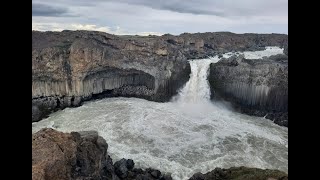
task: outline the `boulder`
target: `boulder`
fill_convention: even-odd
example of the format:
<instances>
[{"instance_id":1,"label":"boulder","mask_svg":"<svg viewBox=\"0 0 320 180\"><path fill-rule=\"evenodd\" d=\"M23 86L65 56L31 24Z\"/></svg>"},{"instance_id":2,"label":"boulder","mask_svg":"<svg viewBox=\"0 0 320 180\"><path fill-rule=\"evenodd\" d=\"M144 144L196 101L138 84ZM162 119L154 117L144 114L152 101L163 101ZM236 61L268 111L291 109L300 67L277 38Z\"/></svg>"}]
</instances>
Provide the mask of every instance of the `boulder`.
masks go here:
<instances>
[{"instance_id":1,"label":"boulder","mask_svg":"<svg viewBox=\"0 0 320 180\"><path fill-rule=\"evenodd\" d=\"M106 159L107 149L107 145L105 141L98 141L98 133L87 133L83 136L76 132L70 133L64 133L51 129L43 129L32 135L32 180L39 179L45 180L56 179L64 180L92 178L95 179L103 179L106 175L105 168L107 168Z\"/></svg>"}]
</instances>

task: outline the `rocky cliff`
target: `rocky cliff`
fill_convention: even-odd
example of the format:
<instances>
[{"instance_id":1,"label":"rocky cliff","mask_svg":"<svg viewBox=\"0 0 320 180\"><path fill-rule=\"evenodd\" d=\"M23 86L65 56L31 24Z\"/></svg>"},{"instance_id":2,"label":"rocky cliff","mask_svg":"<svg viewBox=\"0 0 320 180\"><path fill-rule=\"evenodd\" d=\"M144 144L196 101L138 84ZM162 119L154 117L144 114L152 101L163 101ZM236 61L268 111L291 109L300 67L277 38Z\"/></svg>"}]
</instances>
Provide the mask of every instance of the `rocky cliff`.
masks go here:
<instances>
[{"instance_id":1,"label":"rocky cliff","mask_svg":"<svg viewBox=\"0 0 320 180\"><path fill-rule=\"evenodd\" d=\"M122 159L114 163L108 154L108 143L94 131L64 133L51 129L43 129L32 135L32 180L87 180L91 179L98 180L118 180L122 179L127 180L143 180L172 180L171 175L152 168L142 169L133 167L135 164L133 160L129 159ZM265 170L254 168L238 167L234 167L229 169L223 169L217 168L212 171L205 174L199 173L194 174L189 180L205 180L209 179L216 180L261 180L270 179L284 180L288 179L288 175L286 173L276 170Z\"/></svg>"},{"instance_id":2,"label":"rocky cliff","mask_svg":"<svg viewBox=\"0 0 320 180\"><path fill-rule=\"evenodd\" d=\"M211 64L210 69L209 82L211 86L212 93L212 98L222 98L234 104L237 109L247 114L259 116L267 116L265 117L272 120L276 123L283 126L288 126L288 55L275 55L268 58L254 60L256 59L246 59L242 56L238 57L234 56L227 59L222 59L217 63Z\"/></svg>"},{"instance_id":3,"label":"rocky cliff","mask_svg":"<svg viewBox=\"0 0 320 180\"><path fill-rule=\"evenodd\" d=\"M32 121L38 121L54 110L72 106L79 106L82 101L103 97L125 96L132 97L139 97L156 101L168 101L189 78L190 66L186 60L192 58L201 58L230 51L237 51L262 49L266 46L274 46L287 47L288 36L279 34L236 34L227 32L190 34L186 33L176 36L167 34L162 36L117 36L101 32L81 31L43 32L32 31Z\"/></svg>"}]
</instances>

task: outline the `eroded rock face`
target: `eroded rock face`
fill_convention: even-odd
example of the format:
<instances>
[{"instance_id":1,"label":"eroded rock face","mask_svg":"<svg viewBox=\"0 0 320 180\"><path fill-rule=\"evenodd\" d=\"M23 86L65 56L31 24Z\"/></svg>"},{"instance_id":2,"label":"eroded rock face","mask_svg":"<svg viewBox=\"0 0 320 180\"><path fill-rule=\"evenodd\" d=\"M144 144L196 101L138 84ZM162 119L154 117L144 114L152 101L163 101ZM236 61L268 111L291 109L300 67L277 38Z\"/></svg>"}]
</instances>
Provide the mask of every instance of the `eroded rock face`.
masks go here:
<instances>
[{"instance_id":1,"label":"eroded rock face","mask_svg":"<svg viewBox=\"0 0 320 180\"><path fill-rule=\"evenodd\" d=\"M252 60L246 59L242 56L236 57L234 56L227 59L224 59L215 64L211 64L210 71L209 80L212 92L212 98L222 98L233 103L237 109L238 109L242 112L252 115L261 116L266 116L266 118L274 120L278 124L284 126L288 126L288 57L285 55L277 55L258 60Z\"/></svg>"},{"instance_id":2,"label":"eroded rock face","mask_svg":"<svg viewBox=\"0 0 320 180\"><path fill-rule=\"evenodd\" d=\"M107 167L106 160L107 148L107 144L103 138L99 137L96 132L84 132L83 134L74 132L69 134L56 131L52 129L42 129L42 130L32 135L32 179L35 180L58 179L62 180L79 179L84 179L88 178L99 179L106 177L106 173L104 169Z\"/></svg>"},{"instance_id":3,"label":"eroded rock face","mask_svg":"<svg viewBox=\"0 0 320 180\"><path fill-rule=\"evenodd\" d=\"M117 36L101 32L83 31L43 32L32 31L32 121L37 121L47 116L50 112L67 107L79 106L82 101L103 97L123 96L144 98L155 101L167 101L188 81L190 73L190 66L186 60L193 58L202 58L217 54L234 50L238 51L263 49L264 46L287 46L287 35L275 34L236 34L224 32L218 33L204 33L190 34L186 33L176 36L167 34L162 36Z\"/></svg>"},{"instance_id":4,"label":"eroded rock face","mask_svg":"<svg viewBox=\"0 0 320 180\"><path fill-rule=\"evenodd\" d=\"M238 167L231 167L233 168L226 169L216 168L210 172L206 173L207 174L198 173L194 174L190 179L191 180L288 180L288 176L286 173L276 170L272 170L266 169L264 170L256 168Z\"/></svg>"},{"instance_id":5,"label":"eroded rock face","mask_svg":"<svg viewBox=\"0 0 320 180\"><path fill-rule=\"evenodd\" d=\"M32 180L87 180L91 179L98 180L115 180L124 179L128 180L135 179L153 179L172 180L171 176L166 174L162 175L159 170L151 169L150 168L145 170L134 168L134 162L130 159L121 159L113 164L112 160L107 153L108 145L104 139L98 135L98 133L94 131L64 133L51 129L43 129L32 135Z\"/></svg>"},{"instance_id":6,"label":"eroded rock face","mask_svg":"<svg viewBox=\"0 0 320 180\"><path fill-rule=\"evenodd\" d=\"M73 139L72 135L68 134L64 134L59 132L54 131L47 129L49 130L44 130L32 136L32 180L57 179L71 179L71 172L72 168L76 163L76 155L77 143Z\"/></svg>"}]
</instances>

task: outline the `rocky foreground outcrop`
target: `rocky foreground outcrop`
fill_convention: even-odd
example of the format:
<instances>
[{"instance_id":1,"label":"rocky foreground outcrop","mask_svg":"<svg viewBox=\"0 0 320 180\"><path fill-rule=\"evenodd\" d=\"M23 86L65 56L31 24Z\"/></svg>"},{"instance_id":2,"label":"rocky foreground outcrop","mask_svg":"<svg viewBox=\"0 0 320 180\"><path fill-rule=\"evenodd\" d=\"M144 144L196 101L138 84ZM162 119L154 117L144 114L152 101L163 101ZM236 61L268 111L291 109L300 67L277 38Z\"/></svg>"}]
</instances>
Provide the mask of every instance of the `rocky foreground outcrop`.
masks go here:
<instances>
[{"instance_id":1,"label":"rocky foreground outcrop","mask_svg":"<svg viewBox=\"0 0 320 180\"><path fill-rule=\"evenodd\" d=\"M152 179L171 180L171 175L163 174L158 170L149 168L144 170L138 168L134 168L134 162L130 159L122 159L114 163L107 152L108 146L105 140L94 131L64 133L51 129L43 129L32 135L32 179L36 180L112 180L127 179L125 180L138 179Z\"/></svg>"},{"instance_id":2,"label":"rocky foreground outcrop","mask_svg":"<svg viewBox=\"0 0 320 180\"><path fill-rule=\"evenodd\" d=\"M288 175L285 173L278 170L274 170L264 169L266 170L256 168L240 167L232 167L228 169L226 169L216 168L210 172L206 173L207 174L198 173L194 174L189 180L288 180Z\"/></svg>"},{"instance_id":3,"label":"rocky foreground outcrop","mask_svg":"<svg viewBox=\"0 0 320 180\"><path fill-rule=\"evenodd\" d=\"M123 96L128 97L138 97L156 101L167 101L188 81L190 73L190 66L186 60L193 58L202 58L225 52L264 49L265 46L272 46L287 47L288 36L281 34L236 34L227 32L213 33L202 33L190 34L186 33L176 36L167 34L162 36L118 36L100 32L84 31L40 32L32 30L32 121L38 121L54 110L80 105L82 101L103 97Z\"/></svg>"},{"instance_id":4,"label":"rocky foreground outcrop","mask_svg":"<svg viewBox=\"0 0 320 180\"><path fill-rule=\"evenodd\" d=\"M234 106L242 112L247 114L259 116L267 116L265 117L272 120L276 123L283 126L288 126L288 56L279 54L280 55L271 56L267 58L257 60L253 59L245 59L243 55L238 57L234 56L227 59L223 59L216 63L210 65L209 81L212 92L212 98L221 98L233 103Z\"/></svg>"},{"instance_id":5,"label":"rocky foreground outcrop","mask_svg":"<svg viewBox=\"0 0 320 180\"><path fill-rule=\"evenodd\" d=\"M114 163L108 154L108 143L94 131L64 133L51 129L45 128L32 135L32 179L36 180L118 180L122 179L129 180L153 180L157 179L164 180L172 180L170 174L164 173L158 170L150 168L144 170L139 168L134 168L134 161L130 159L122 159ZM230 180L234 179L241 180L271 180L276 179L283 180L288 179L288 175L283 172L276 170L265 170L253 168L237 167L238 168L223 169L217 168L206 174L197 173L190 178L192 180L205 180L210 179L215 180Z\"/></svg>"}]
</instances>

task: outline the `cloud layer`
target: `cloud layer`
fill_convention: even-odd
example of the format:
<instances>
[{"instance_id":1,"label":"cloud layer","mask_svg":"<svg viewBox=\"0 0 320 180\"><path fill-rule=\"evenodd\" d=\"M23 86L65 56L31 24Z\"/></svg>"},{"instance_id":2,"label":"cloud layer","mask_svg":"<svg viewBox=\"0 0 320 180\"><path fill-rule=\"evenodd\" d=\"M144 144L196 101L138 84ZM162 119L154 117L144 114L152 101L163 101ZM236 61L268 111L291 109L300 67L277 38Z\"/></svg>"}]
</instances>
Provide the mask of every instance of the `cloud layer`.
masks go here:
<instances>
[{"instance_id":1,"label":"cloud layer","mask_svg":"<svg viewBox=\"0 0 320 180\"><path fill-rule=\"evenodd\" d=\"M32 16L46 16L50 17L51 16L66 16L68 11L67 8L62 7L52 6L44 4L33 3L32 6Z\"/></svg>"},{"instance_id":2,"label":"cloud layer","mask_svg":"<svg viewBox=\"0 0 320 180\"><path fill-rule=\"evenodd\" d=\"M193 33L200 32L229 31L239 33L244 33L248 32L255 33L288 33L288 0L222 0L164 0L160 1L156 0L79 0L75 1L69 0L34 0L32 6L32 29L45 31L50 30L77 29L96 30L116 34L163 34L165 33L178 34L185 32L189 32Z\"/></svg>"}]
</instances>

